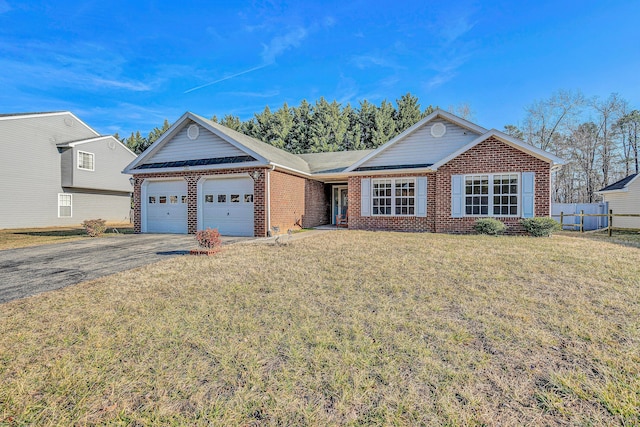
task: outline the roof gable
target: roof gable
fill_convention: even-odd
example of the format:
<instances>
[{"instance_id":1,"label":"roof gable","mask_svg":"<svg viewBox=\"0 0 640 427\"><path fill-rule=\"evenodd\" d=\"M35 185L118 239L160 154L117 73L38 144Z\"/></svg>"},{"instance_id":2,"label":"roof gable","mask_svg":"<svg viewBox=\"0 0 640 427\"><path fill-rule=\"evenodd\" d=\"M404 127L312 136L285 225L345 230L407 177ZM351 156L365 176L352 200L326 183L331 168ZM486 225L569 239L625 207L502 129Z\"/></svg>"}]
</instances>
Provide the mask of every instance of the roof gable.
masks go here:
<instances>
[{"instance_id":1,"label":"roof gable","mask_svg":"<svg viewBox=\"0 0 640 427\"><path fill-rule=\"evenodd\" d=\"M427 167L473 140L487 130L452 114L438 109L432 113L352 165L347 171L383 169L387 167L408 167L412 166ZM444 126L444 134L440 135L433 127L437 123Z\"/></svg>"},{"instance_id":2,"label":"roof gable","mask_svg":"<svg viewBox=\"0 0 640 427\"><path fill-rule=\"evenodd\" d=\"M61 111L63 112L41 113L24 113L5 115L0 118L0 130L3 136L6 140L10 140L14 139L23 144L34 144L47 143L57 144L91 138L99 136L99 133L90 127L69 111Z\"/></svg>"},{"instance_id":3,"label":"roof gable","mask_svg":"<svg viewBox=\"0 0 640 427\"><path fill-rule=\"evenodd\" d=\"M508 135L495 129L492 129L481 135L466 145L437 162L432 165L432 169L436 169L463 153L491 137L495 137L499 140L532 156L557 166L565 164L565 161L556 156L518 139Z\"/></svg>"},{"instance_id":4,"label":"roof gable","mask_svg":"<svg viewBox=\"0 0 640 427\"><path fill-rule=\"evenodd\" d=\"M634 181L636 181L637 177L640 176L639 174L632 174L616 182L605 187L598 191L598 193L612 191L626 191Z\"/></svg>"},{"instance_id":5,"label":"roof gable","mask_svg":"<svg viewBox=\"0 0 640 427\"><path fill-rule=\"evenodd\" d=\"M210 167L214 165L225 165L232 164L236 166L245 165L275 165L303 173L309 173L308 166L304 160L292 154L213 122L195 114L187 112L179 119L152 145L124 170L129 173L137 169L162 168L172 168L188 166L201 167ZM195 125L198 129L196 138L191 139L188 134L190 125Z\"/></svg>"}]
</instances>

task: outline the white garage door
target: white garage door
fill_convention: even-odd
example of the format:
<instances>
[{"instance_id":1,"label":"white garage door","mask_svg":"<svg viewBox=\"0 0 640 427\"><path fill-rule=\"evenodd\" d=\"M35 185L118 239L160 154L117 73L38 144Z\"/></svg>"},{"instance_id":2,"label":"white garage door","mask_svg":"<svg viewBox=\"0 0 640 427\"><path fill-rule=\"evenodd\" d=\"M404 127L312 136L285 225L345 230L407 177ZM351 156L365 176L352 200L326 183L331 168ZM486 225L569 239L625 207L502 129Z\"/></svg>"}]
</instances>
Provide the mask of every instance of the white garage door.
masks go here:
<instances>
[{"instance_id":1,"label":"white garage door","mask_svg":"<svg viewBox=\"0 0 640 427\"><path fill-rule=\"evenodd\" d=\"M173 181L153 181L148 184L146 190L146 232L153 233L176 233L187 234L187 184L185 180L175 180Z\"/></svg>"},{"instance_id":2,"label":"white garage door","mask_svg":"<svg viewBox=\"0 0 640 427\"><path fill-rule=\"evenodd\" d=\"M230 178L206 179L200 188L199 205L202 211L199 229L212 228L217 228L221 235L232 236L254 236L253 180L249 177L241 178Z\"/></svg>"}]
</instances>

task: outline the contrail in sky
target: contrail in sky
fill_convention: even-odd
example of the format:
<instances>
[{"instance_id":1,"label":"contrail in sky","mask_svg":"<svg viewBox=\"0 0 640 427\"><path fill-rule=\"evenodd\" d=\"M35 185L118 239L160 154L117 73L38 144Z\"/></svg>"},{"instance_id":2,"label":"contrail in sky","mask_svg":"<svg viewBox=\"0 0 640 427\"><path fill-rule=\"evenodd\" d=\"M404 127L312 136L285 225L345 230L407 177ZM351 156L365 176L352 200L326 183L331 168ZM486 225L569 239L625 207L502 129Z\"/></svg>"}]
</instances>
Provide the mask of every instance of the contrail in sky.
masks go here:
<instances>
[{"instance_id":1,"label":"contrail in sky","mask_svg":"<svg viewBox=\"0 0 640 427\"><path fill-rule=\"evenodd\" d=\"M227 76L217 80L200 86L195 87L185 91L184 94L192 92L209 86L235 77L267 67L267 66L271 64L264 64L259 66L231 75Z\"/></svg>"}]
</instances>

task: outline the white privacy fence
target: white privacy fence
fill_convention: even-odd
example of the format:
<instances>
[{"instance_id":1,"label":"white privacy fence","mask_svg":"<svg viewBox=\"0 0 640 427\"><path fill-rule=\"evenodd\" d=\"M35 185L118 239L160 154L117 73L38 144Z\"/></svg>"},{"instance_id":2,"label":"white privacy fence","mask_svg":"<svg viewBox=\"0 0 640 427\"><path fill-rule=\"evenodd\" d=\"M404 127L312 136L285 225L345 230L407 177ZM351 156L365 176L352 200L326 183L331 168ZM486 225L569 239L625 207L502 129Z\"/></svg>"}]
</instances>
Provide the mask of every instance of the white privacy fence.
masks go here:
<instances>
[{"instance_id":1,"label":"white privacy fence","mask_svg":"<svg viewBox=\"0 0 640 427\"><path fill-rule=\"evenodd\" d=\"M567 216L562 217L563 227L572 230L582 221L583 231L602 229L608 227L608 216L586 216L581 218L578 214L593 215L606 215L608 212L608 203L551 203L551 217L560 222L561 213Z\"/></svg>"}]
</instances>

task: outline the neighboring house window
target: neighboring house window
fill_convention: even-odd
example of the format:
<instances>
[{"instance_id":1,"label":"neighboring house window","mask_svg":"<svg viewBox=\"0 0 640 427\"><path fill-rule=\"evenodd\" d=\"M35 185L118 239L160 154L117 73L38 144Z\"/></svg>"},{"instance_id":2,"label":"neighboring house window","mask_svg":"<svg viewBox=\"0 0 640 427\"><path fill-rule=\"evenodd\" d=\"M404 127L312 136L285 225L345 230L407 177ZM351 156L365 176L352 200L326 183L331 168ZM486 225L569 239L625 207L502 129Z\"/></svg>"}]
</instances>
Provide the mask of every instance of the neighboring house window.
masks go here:
<instances>
[{"instance_id":1,"label":"neighboring house window","mask_svg":"<svg viewBox=\"0 0 640 427\"><path fill-rule=\"evenodd\" d=\"M95 154L81 151L78 151L77 168L90 171L94 171L95 167L94 159L94 155Z\"/></svg>"},{"instance_id":2,"label":"neighboring house window","mask_svg":"<svg viewBox=\"0 0 640 427\"><path fill-rule=\"evenodd\" d=\"M465 214L469 216L518 216L519 198L519 174L484 174L482 175L466 175L464 181L464 192L465 196L464 200Z\"/></svg>"},{"instance_id":3,"label":"neighboring house window","mask_svg":"<svg viewBox=\"0 0 640 427\"><path fill-rule=\"evenodd\" d=\"M397 179L372 179L372 214L375 216L415 216L416 194L416 183L415 179L409 178Z\"/></svg>"},{"instance_id":4,"label":"neighboring house window","mask_svg":"<svg viewBox=\"0 0 640 427\"><path fill-rule=\"evenodd\" d=\"M58 217L62 218L65 217L72 217L72 195L65 193L58 193Z\"/></svg>"}]
</instances>

